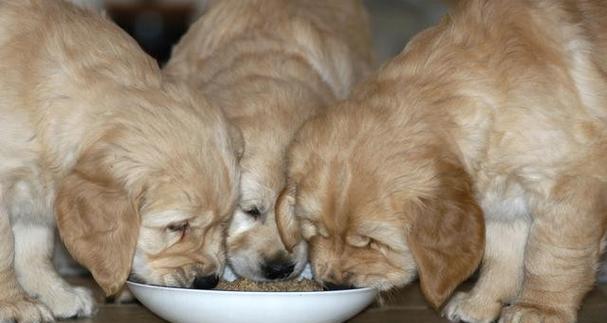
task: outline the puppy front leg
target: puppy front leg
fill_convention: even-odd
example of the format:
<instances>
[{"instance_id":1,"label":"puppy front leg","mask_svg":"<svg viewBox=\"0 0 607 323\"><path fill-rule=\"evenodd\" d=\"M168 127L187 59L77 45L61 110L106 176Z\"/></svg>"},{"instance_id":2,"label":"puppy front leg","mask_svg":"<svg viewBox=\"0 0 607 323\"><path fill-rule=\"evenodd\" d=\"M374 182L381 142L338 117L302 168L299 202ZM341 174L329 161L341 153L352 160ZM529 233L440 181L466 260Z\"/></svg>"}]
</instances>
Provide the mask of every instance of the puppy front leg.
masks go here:
<instances>
[{"instance_id":1,"label":"puppy front leg","mask_svg":"<svg viewBox=\"0 0 607 323\"><path fill-rule=\"evenodd\" d=\"M44 305L33 299L28 296L19 284L15 274L13 266L14 258L14 240L9 217L6 211L5 205L0 200L0 322L48 322L53 321L53 317L49 309Z\"/></svg>"},{"instance_id":2,"label":"puppy front leg","mask_svg":"<svg viewBox=\"0 0 607 323\"><path fill-rule=\"evenodd\" d=\"M486 245L479 279L471 291L457 293L446 306L444 312L448 319L455 322L462 321L472 323L487 323L494 322L499 315L503 305L509 303L518 295L523 277L523 261L529 226L526 220L520 220L513 222L500 222L488 220L486 224Z\"/></svg>"},{"instance_id":3,"label":"puppy front leg","mask_svg":"<svg viewBox=\"0 0 607 323\"><path fill-rule=\"evenodd\" d=\"M59 276L51 262L54 243L54 228L49 225L34 223L16 223L13 227L15 234L15 266L19 281L28 294L39 299L50 308L54 316L58 318L68 318L80 316L91 316L95 309L95 301L90 291L82 287L72 287Z\"/></svg>"},{"instance_id":4,"label":"puppy front leg","mask_svg":"<svg viewBox=\"0 0 607 323\"><path fill-rule=\"evenodd\" d=\"M600 252L600 243L605 231L605 212L604 193L606 189L597 180L575 178L560 184L559 189L552 193L549 200L542 201L533 206L534 221L531 227L525 255L525 275L521 293L512 306L504 309L500 321L502 323L541 322L548 323L561 323L576 322L577 311L584 296L593 286Z\"/></svg>"}]
</instances>

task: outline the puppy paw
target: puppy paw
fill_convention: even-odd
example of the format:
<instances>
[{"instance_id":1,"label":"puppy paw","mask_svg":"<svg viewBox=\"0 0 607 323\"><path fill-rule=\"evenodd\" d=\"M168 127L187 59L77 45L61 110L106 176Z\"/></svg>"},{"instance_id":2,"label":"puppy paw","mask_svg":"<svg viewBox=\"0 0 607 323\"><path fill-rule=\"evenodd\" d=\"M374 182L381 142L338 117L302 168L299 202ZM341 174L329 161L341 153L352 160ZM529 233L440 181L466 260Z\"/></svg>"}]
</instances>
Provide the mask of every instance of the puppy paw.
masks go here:
<instances>
[{"instance_id":1,"label":"puppy paw","mask_svg":"<svg viewBox=\"0 0 607 323\"><path fill-rule=\"evenodd\" d=\"M62 287L56 289L45 295L40 295L40 300L48 306L56 318L63 318L86 317L94 315L96 302L92 294L88 289L81 287Z\"/></svg>"},{"instance_id":2,"label":"puppy paw","mask_svg":"<svg viewBox=\"0 0 607 323\"><path fill-rule=\"evenodd\" d=\"M0 323L15 322L54 322L53 316L50 310L45 305L23 294L15 297L10 297L10 299L0 299Z\"/></svg>"},{"instance_id":3,"label":"puppy paw","mask_svg":"<svg viewBox=\"0 0 607 323\"><path fill-rule=\"evenodd\" d=\"M524 305L513 305L503 309L499 322L500 323L571 323L576 321L575 315L569 315L560 312L543 310L536 307Z\"/></svg>"},{"instance_id":4,"label":"puppy paw","mask_svg":"<svg viewBox=\"0 0 607 323\"><path fill-rule=\"evenodd\" d=\"M455 295L446 306L443 313L450 321L455 322L482 323L492 323L498 316L502 306L499 302L492 301L484 297L479 297L470 293L460 292Z\"/></svg>"}]
</instances>

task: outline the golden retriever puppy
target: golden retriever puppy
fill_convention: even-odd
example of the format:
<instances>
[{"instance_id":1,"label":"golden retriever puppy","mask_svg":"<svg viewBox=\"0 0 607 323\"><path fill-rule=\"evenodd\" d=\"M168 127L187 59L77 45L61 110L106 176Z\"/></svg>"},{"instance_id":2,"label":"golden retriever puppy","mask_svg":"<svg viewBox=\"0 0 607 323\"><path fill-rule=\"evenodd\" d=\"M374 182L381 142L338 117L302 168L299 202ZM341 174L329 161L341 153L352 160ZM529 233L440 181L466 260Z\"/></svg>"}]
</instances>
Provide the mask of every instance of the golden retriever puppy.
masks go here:
<instances>
[{"instance_id":1,"label":"golden retriever puppy","mask_svg":"<svg viewBox=\"0 0 607 323\"><path fill-rule=\"evenodd\" d=\"M123 285L132 268L135 275L146 283L190 287L207 287L217 281L216 275L224 270L223 225L231 214L237 198L238 169L236 156L238 133L230 131L220 110L214 109L187 87L168 84L162 80L159 68L122 30L104 18L60 0L6 0L0 6L0 220L0 321L37 322L93 313L94 301L87 289L70 287L55 271L51 262L56 214L58 228L67 248L76 259L88 268L107 294L113 294Z\"/></svg>"},{"instance_id":2,"label":"golden retriever puppy","mask_svg":"<svg viewBox=\"0 0 607 323\"><path fill-rule=\"evenodd\" d=\"M436 308L445 302L455 288L473 272L482 259L481 277L471 292L458 293L444 309L448 318L454 321L491 322L500 317L500 322L574 322L581 300L593 284L607 224L607 23L607 2L595 0L466 0L438 25L419 34L402 53L356 91L349 100L304 124L289 150L289 185L277 203L277 219L285 244L290 247L301 239L308 240L312 265L318 280L337 285L372 286L384 290L410 282L418 273L425 296Z\"/></svg>"},{"instance_id":3,"label":"golden retriever puppy","mask_svg":"<svg viewBox=\"0 0 607 323\"><path fill-rule=\"evenodd\" d=\"M246 278L260 281L293 277L300 273L307 261L306 244L301 242L289 253L282 244L276 227L274 210L276 198L285 185L285 151L295 132L303 122L321 110L326 105L346 96L352 86L370 69L371 57L370 31L366 11L359 0L225 0L215 2L201 19L193 25L174 50L165 72L173 77L185 79L203 91L212 103L221 107L231 122L241 129L245 143L245 153L241 161L240 205L235 211L228 230L227 245L228 261L235 273Z\"/></svg>"}]
</instances>

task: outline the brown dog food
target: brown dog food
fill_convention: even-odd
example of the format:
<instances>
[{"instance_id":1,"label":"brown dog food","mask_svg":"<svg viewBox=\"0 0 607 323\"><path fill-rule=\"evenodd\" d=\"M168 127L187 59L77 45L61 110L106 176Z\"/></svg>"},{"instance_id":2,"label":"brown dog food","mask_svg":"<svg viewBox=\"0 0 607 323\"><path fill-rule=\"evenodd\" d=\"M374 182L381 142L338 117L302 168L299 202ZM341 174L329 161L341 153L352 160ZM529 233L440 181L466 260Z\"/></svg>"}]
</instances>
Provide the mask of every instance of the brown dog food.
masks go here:
<instances>
[{"instance_id":1,"label":"brown dog food","mask_svg":"<svg viewBox=\"0 0 607 323\"><path fill-rule=\"evenodd\" d=\"M221 281L216 288L217 290L236 291L251 291L274 292L299 292L322 291L322 286L313 280L304 279L300 281L294 280L274 282L257 282L244 279L239 279L232 282L225 281Z\"/></svg>"}]
</instances>

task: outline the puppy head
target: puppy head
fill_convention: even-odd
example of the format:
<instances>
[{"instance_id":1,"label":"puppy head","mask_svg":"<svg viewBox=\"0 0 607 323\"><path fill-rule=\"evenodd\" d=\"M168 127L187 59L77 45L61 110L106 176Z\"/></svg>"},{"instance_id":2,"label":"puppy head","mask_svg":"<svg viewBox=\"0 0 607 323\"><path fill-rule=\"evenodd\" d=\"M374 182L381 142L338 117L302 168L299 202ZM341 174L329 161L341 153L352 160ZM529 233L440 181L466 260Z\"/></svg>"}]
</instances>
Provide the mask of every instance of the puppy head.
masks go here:
<instances>
[{"instance_id":1,"label":"puppy head","mask_svg":"<svg viewBox=\"0 0 607 323\"><path fill-rule=\"evenodd\" d=\"M305 242L301 241L287 249L281 241L276 224L275 206L279 193L284 189L286 182L286 163L285 152L298 127L325 105L325 98L302 88L300 83L284 82L278 86L273 83L268 89L258 90L258 85L263 87L263 83L256 85L253 95L248 95L240 100L241 104L234 105L230 102L225 102L223 106L232 120L242 131L247 149L240 162L241 173L239 206L235 212L228 230L227 239L228 260L234 272L240 276L257 281L264 281L278 279L287 279L299 275L307 263L307 247Z\"/></svg>"},{"instance_id":2,"label":"puppy head","mask_svg":"<svg viewBox=\"0 0 607 323\"><path fill-rule=\"evenodd\" d=\"M261 162L260 158L255 158L255 162L245 156L242 162L241 186L239 207L235 211L230 224L227 235L227 250L228 260L234 272L242 277L258 281L264 281L280 279L287 279L298 275L303 269L307 261L307 250L305 242L301 241L288 251L280 239L276 223L275 211L275 203L278 194L284 186L284 164L281 160L267 161Z\"/></svg>"},{"instance_id":3,"label":"puppy head","mask_svg":"<svg viewBox=\"0 0 607 323\"><path fill-rule=\"evenodd\" d=\"M106 127L90 140L91 144L80 154L79 160L60 186L56 203L58 228L66 246L75 259L87 267L107 294L112 294L119 290L131 272L135 279L151 284L196 288L213 287L224 267L223 228L231 213L237 197L238 170L236 157L238 135L231 132L220 113L202 101L176 89L169 88L148 93L132 93L122 98L121 103L131 105L109 116Z\"/></svg>"},{"instance_id":4,"label":"puppy head","mask_svg":"<svg viewBox=\"0 0 607 323\"><path fill-rule=\"evenodd\" d=\"M317 280L331 287L374 287L383 290L407 284L419 274L422 289L427 299L436 307L440 306L455 288L474 271L481 258L484 245L484 229L482 213L472 196L470 180L456 160L430 135L417 131L405 135L401 126L390 130L386 120L372 121L373 116L359 116L354 110L343 113L334 111L305 124L290 150L289 183L279 200L277 207L277 220L282 238L287 246L292 246L302 239L309 243L309 255Z\"/></svg>"}]
</instances>

